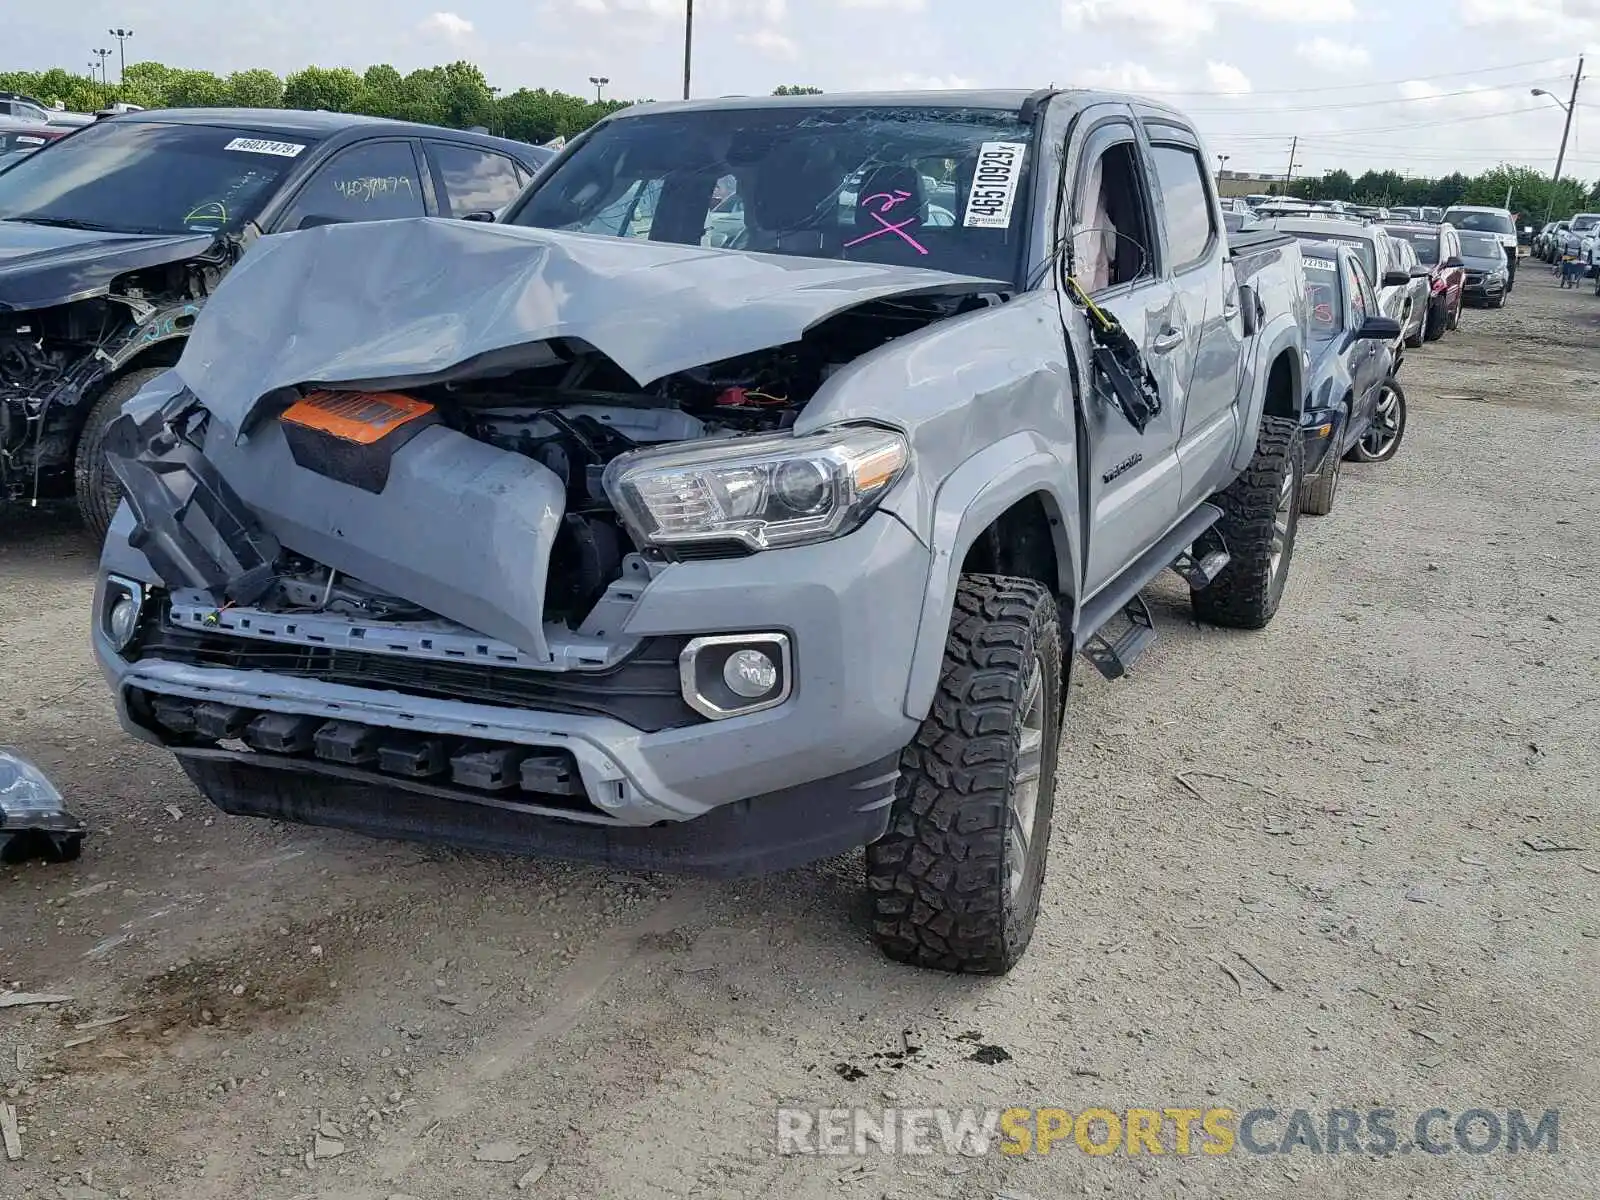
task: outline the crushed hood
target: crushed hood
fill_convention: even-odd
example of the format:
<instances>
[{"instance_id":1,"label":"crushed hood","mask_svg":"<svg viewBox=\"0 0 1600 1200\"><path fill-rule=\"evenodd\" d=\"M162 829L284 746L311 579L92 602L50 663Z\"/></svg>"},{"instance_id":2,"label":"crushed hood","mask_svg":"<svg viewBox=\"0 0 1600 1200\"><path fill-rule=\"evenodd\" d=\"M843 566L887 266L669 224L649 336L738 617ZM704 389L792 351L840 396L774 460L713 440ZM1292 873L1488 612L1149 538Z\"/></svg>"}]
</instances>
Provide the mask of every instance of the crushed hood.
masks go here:
<instances>
[{"instance_id":1,"label":"crushed hood","mask_svg":"<svg viewBox=\"0 0 1600 1200\"><path fill-rule=\"evenodd\" d=\"M11 219L0 220L0 311L29 311L104 294L116 277L126 272L182 261L209 253L216 240L212 234L144 235L72 229Z\"/></svg>"},{"instance_id":2,"label":"crushed hood","mask_svg":"<svg viewBox=\"0 0 1600 1200\"><path fill-rule=\"evenodd\" d=\"M1006 284L917 268L734 251L433 218L318 227L259 240L210 299L197 322L176 370L214 417L241 431L260 398L280 388L304 383L418 385L475 362L513 364L516 349L557 338L572 338L600 350L642 386L674 372L793 341L830 315L877 298L1004 288Z\"/></svg>"}]
</instances>

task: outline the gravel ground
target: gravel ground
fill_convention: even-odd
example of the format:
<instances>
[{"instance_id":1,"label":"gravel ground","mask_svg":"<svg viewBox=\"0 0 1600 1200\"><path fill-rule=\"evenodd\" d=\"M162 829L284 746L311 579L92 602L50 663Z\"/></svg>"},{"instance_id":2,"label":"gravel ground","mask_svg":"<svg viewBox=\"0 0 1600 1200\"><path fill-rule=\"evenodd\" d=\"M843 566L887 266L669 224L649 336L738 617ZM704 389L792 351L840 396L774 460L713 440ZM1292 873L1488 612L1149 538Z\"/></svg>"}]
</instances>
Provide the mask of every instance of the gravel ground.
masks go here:
<instances>
[{"instance_id":1,"label":"gravel ground","mask_svg":"<svg viewBox=\"0 0 1600 1200\"><path fill-rule=\"evenodd\" d=\"M888 965L868 945L859 898L860 856L734 886L432 850L215 814L165 756L123 738L83 642L93 554L67 512L0 526L0 637L5 737L46 766L94 828L80 863L0 871L0 979L21 989L72 994L70 1005L0 1010L0 1087L17 1108L24 1158L0 1165L0 1195L212 1198L571 1197L961 1197L1090 1195L1561 1198L1597 1194L1600 820L1596 815L1600 626L1589 577L1600 556L1600 300L1529 269L1506 311L1465 313L1461 331L1412 355L1403 372L1412 423L1396 462L1347 469L1333 516L1304 520L1288 596L1270 631L1245 635L1195 627L1176 586L1153 595L1161 639L1122 684L1075 672L1044 915L1028 958L1004 980L946 978ZM1068 1138L1047 1155L778 1156L773 1111L780 1105L1276 1109L1257 1139L1276 1142L1292 1109L1392 1107L1402 1139L1423 1109L1560 1110L1559 1153L1444 1154L1086 1155Z\"/></svg>"}]
</instances>

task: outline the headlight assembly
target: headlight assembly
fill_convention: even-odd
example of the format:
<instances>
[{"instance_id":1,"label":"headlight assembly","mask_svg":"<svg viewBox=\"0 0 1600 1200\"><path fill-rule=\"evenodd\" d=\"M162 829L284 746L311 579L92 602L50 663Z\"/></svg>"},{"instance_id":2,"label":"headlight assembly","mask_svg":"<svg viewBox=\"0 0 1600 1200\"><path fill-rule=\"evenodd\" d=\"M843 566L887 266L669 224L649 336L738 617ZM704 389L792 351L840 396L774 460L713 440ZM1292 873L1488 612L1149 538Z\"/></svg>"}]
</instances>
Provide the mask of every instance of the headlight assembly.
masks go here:
<instances>
[{"instance_id":1,"label":"headlight assembly","mask_svg":"<svg viewBox=\"0 0 1600 1200\"><path fill-rule=\"evenodd\" d=\"M901 433L874 426L848 426L806 436L786 434L728 439L696 445L635 451L615 458L604 473L604 489L638 543L667 547L732 540L753 551L827 540L852 531L866 519L904 472L910 457L908 442Z\"/></svg>"}]
</instances>

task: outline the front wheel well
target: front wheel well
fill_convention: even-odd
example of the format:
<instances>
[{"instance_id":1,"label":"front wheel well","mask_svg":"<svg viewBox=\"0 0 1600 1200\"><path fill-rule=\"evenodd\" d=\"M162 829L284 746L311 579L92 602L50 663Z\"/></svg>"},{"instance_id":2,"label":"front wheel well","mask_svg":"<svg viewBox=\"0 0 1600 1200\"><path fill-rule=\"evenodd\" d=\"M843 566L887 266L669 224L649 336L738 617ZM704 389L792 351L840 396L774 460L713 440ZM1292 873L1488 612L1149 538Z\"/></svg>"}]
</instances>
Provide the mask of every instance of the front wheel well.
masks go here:
<instances>
[{"instance_id":1,"label":"front wheel well","mask_svg":"<svg viewBox=\"0 0 1600 1200\"><path fill-rule=\"evenodd\" d=\"M963 574L1001 575L1035 580L1059 595L1062 590L1061 562L1058 556L1059 516L1051 514L1053 508L1042 494L1036 493L1020 499L986 527L972 543L963 560Z\"/></svg>"},{"instance_id":2,"label":"front wheel well","mask_svg":"<svg viewBox=\"0 0 1600 1200\"><path fill-rule=\"evenodd\" d=\"M1264 411L1266 415L1298 420L1302 411L1300 392L1300 371L1294 353L1286 350L1275 359L1270 370L1266 385Z\"/></svg>"}]
</instances>

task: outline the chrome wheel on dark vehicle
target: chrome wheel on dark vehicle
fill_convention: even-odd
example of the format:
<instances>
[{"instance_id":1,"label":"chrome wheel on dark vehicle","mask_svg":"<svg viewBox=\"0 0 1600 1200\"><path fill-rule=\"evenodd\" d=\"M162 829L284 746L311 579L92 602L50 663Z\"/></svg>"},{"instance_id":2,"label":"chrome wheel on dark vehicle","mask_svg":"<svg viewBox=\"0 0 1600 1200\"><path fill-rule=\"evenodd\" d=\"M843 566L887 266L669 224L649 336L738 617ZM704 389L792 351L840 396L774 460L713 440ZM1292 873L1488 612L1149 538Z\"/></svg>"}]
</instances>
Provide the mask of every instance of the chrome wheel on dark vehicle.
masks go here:
<instances>
[{"instance_id":1,"label":"chrome wheel on dark vehicle","mask_svg":"<svg viewBox=\"0 0 1600 1200\"><path fill-rule=\"evenodd\" d=\"M1403 438L1406 424L1406 400L1400 385L1391 378L1382 387L1371 424L1350 452L1350 457L1356 461L1368 463L1387 462L1395 456Z\"/></svg>"}]
</instances>

